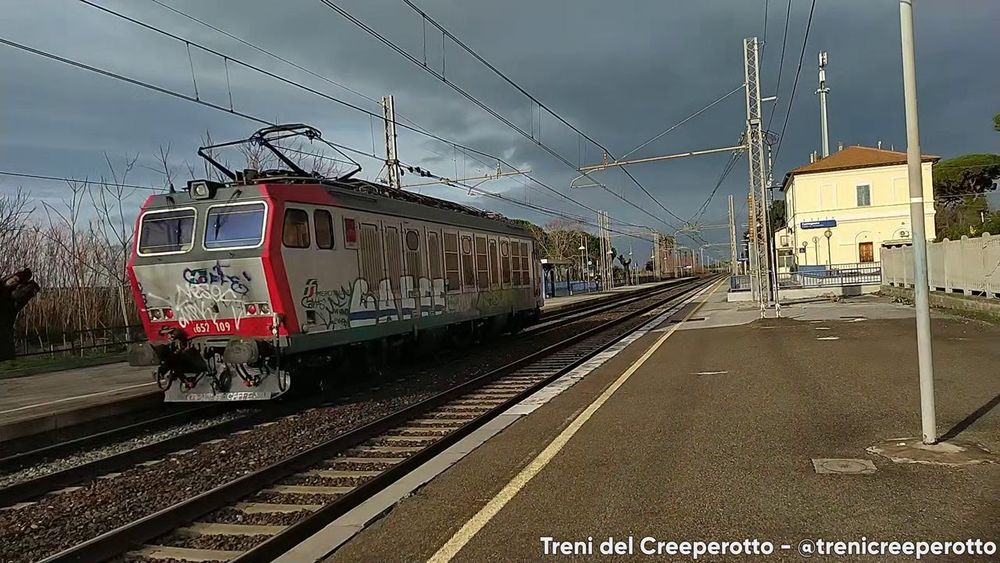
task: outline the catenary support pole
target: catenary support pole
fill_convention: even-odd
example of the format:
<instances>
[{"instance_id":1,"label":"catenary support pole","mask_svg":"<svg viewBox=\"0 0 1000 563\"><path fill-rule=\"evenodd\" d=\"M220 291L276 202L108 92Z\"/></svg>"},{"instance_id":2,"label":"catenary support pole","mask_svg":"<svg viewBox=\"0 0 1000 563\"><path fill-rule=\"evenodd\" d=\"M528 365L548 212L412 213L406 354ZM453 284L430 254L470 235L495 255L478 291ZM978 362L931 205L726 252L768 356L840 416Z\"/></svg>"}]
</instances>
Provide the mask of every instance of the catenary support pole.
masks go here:
<instances>
[{"instance_id":1,"label":"catenary support pole","mask_svg":"<svg viewBox=\"0 0 1000 563\"><path fill-rule=\"evenodd\" d=\"M913 246L915 300L918 354L919 380L923 443L934 444L937 439L935 411L932 344L930 326L928 267L921 155L919 135L913 30L912 0L900 0L901 44L907 143L907 159Z\"/></svg>"}]
</instances>

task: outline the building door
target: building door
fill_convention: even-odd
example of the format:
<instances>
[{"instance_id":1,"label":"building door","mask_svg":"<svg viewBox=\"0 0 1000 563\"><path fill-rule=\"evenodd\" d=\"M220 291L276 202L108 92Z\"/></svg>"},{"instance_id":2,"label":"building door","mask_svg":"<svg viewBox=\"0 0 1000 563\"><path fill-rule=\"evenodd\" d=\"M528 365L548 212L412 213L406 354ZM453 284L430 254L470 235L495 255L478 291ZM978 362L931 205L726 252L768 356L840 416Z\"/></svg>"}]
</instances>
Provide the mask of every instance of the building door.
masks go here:
<instances>
[{"instance_id":1,"label":"building door","mask_svg":"<svg viewBox=\"0 0 1000 563\"><path fill-rule=\"evenodd\" d=\"M859 244L859 252L860 262L874 262L874 257L873 242L863 242Z\"/></svg>"}]
</instances>

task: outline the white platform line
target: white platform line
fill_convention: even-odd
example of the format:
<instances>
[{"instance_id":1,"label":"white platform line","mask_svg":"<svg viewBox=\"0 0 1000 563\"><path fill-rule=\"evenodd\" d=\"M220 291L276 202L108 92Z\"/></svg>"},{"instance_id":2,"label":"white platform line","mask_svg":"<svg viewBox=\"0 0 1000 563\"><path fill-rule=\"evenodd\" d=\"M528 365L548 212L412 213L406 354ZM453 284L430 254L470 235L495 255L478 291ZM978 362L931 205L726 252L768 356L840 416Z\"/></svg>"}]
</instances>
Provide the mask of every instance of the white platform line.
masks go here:
<instances>
[{"instance_id":1,"label":"white platform line","mask_svg":"<svg viewBox=\"0 0 1000 563\"><path fill-rule=\"evenodd\" d=\"M149 383L136 384L98 392L64 398L20 407L3 411L0 411L0 415L10 413L36 408L47 406L69 401L93 397L146 386L155 385L155 382L147 382Z\"/></svg>"}]
</instances>

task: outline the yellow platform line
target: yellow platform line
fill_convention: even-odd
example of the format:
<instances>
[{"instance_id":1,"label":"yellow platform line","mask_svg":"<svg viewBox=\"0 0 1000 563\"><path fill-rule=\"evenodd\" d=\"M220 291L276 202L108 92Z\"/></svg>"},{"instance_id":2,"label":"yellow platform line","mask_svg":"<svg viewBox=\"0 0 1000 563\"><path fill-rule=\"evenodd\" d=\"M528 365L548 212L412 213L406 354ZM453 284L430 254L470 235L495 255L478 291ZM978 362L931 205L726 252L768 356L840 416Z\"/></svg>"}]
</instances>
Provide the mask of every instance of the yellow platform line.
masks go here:
<instances>
[{"instance_id":1,"label":"yellow platform line","mask_svg":"<svg viewBox=\"0 0 1000 563\"><path fill-rule=\"evenodd\" d=\"M696 313L707 302L703 300L687 314L681 322L675 324L665 332L621 375L596 399L582 412L541 452L476 514L433 555L429 559L429 563L447 563L458 554L461 549L533 478L543 469L593 415L661 346L679 327ZM712 294L722 283L723 279L709 290L700 292L695 298Z\"/></svg>"}]
</instances>

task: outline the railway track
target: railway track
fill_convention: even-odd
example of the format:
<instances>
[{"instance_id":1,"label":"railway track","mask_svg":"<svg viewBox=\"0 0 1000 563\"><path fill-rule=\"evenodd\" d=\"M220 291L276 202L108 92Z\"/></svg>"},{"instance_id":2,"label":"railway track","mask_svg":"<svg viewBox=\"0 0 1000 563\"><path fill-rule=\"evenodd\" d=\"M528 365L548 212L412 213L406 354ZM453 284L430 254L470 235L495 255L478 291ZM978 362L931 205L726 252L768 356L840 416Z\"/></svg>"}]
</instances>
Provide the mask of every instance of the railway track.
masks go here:
<instances>
[{"instance_id":1,"label":"railway track","mask_svg":"<svg viewBox=\"0 0 1000 563\"><path fill-rule=\"evenodd\" d=\"M250 428L310 406L308 402L298 401L290 405L285 405L227 420L132 447L127 444L128 440L183 424L219 415L234 409L234 405L211 405L185 409L74 439L0 458L0 477L43 462L52 461L61 468L44 472L38 476L13 482L0 488L0 507L16 505L49 493L154 460L220 436ZM557 329L571 320L629 305L673 289L678 284L669 284L649 290L627 295L582 302L580 306L558 311L543 317L540 323L524 330L523 334L540 334ZM75 453L124 443L113 453L80 463L59 463L60 458L69 457Z\"/></svg>"},{"instance_id":2,"label":"railway track","mask_svg":"<svg viewBox=\"0 0 1000 563\"><path fill-rule=\"evenodd\" d=\"M524 356L515 361L307 449L50 556L44 561L96 561L122 557L125 561L196 560L269 561L300 542L491 419L619 340L624 335L611 330L630 320L677 301L713 280L695 280L614 304L621 315Z\"/></svg>"}]
</instances>

